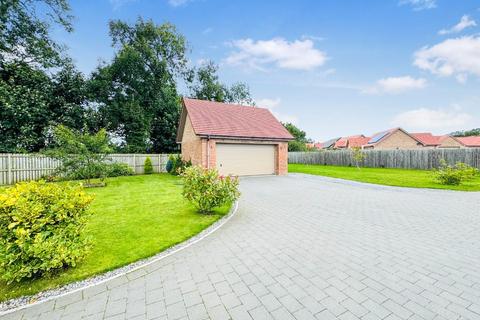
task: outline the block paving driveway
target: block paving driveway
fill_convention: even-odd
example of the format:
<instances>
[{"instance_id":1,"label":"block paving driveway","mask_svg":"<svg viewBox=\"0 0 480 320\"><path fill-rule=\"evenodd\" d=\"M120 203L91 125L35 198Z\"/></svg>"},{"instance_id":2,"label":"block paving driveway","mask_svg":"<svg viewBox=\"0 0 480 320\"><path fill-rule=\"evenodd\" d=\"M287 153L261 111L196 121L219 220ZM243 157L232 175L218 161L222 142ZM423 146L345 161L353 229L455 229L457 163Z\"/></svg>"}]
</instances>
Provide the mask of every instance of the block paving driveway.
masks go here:
<instances>
[{"instance_id":1,"label":"block paving driveway","mask_svg":"<svg viewBox=\"0 0 480 320\"><path fill-rule=\"evenodd\" d=\"M237 214L219 230L194 245L142 269L99 285L4 316L4 319L300 319L480 319L480 193L472 193L383 187L312 176L292 174L286 177L249 177L241 182L242 196Z\"/></svg>"}]
</instances>

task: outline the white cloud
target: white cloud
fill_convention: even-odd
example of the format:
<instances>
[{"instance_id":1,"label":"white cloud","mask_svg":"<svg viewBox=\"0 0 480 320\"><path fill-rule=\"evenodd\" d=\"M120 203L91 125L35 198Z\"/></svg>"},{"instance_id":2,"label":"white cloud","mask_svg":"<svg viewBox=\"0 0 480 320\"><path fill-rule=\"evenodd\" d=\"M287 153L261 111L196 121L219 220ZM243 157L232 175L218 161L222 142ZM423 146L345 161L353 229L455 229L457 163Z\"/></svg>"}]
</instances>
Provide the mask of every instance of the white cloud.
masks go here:
<instances>
[{"instance_id":1,"label":"white cloud","mask_svg":"<svg viewBox=\"0 0 480 320\"><path fill-rule=\"evenodd\" d=\"M113 6L114 10L116 10L125 5L129 3L135 2L138 0L109 0L110 4Z\"/></svg>"},{"instance_id":2,"label":"white cloud","mask_svg":"<svg viewBox=\"0 0 480 320\"><path fill-rule=\"evenodd\" d=\"M414 64L421 69L429 71L434 74L441 76L455 76L459 82L465 82L469 74L480 76L480 36L466 36L464 37L448 39L431 47L425 47L421 49L414 54Z\"/></svg>"},{"instance_id":3,"label":"white cloud","mask_svg":"<svg viewBox=\"0 0 480 320\"><path fill-rule=\"evenodd\" d=\"M280 98L271 99L267 98L262 99L256 100L256 104L260 107L271 109L275 108L276 107L280 104L281 100Z\"/></svg>"},{"instance_id":4,"label":"white cloud","mask_svg":"<svg viewBox=\"0 0 480 320\"><path fill-rule=\"evenodd\" d=\"M203 36L204 35L206 35L212 32L213 30L213 28L209 27L205 29L202 31Z\"/></svg>"},{"instance_id":5,"label":"white cloud","mask_svg":"<svg viewBox=\"0 0 480 320\"><path fill-rule=\"evenodd\" d=\"M417 11L436 8L436 0L400 0L399 4L402 5L410 5Z\"/></svg>"},{"instance_id":6,"label":"white cloud","mask_svg":"<svg viewBox=\"0 0 480 320\"><path fill-rule=\"evenodd\" d=\"M442 35L450 34L454 33L458 33L462 31L467 28L477 26L476 22L467 15L463 15L459 23L449 29L443 29L439 31L439 34Z\"/></svg>"},{"instance_id":7,"label":"white cloud","mask_svg":"<svg viewBox=\"0 0 480 320\"><path fill-rule=\"evenodd\" d=\"M172 7L177 7L185 5L189 2L194 1L192 0L168 0L169 5L174 6Z\"/></svg>"},{"instance_id":8,"label":"white cloud","mask_svg":"<svg viewBox=\"0 0 480 320\"><path fill-rule=\"evenodd\" d=\"M322 41L327 40L325 39L327 38L318 36L312 35L302 35L301 38L303 40L307 39L315 41L320 41L318 42Z\"/></svg>"},{"instance_id":9,"label":"white cloud","mask_svg":"<svg viewBox=\"0 0 480 320\"><path fill-rule=\"evenodd\" d=\"M408 130L415 130L422 131L433 130L442 131L457 130L465 127L472 121L472 116L466 113L462 112L458 106L454 106L451 110L435 109L421 108L401 113L395 116L391 123L393 126L397 126L405 128Z\"/></svg>"},{"instance_id":10,"label":"white cloud","mask_svg":"<svg viewBox=\"0 0 480 320\"><path fill-rule=\"evenodd\" d=\"M278 98L271 99L269 98L263 98L265 99L260 99L256 100L256 105L259 107L265 108L269 109L276 118L280 121L286 123L288 122L293 124L297 124L299 119L295 116L281 113L273 109L277 108L280 104L282 99Z\"/></svg>"},{"instance_id":11,"label":"white cloud","mask_svg":"<svg viewBox=\"0 0 480 320\"><path fill-rule=\"evenodd\" d=\"M326 53L314 48L314 43L311 39L297 40L290 42L282 38L276 38L269 40L261 40L255 41L251 39L242 39L234 41L229 44L238 50L231 53L224 61L231 65L241 65L256 69L263 70L265 65L274 65L280 68L298 70L310 70L323 65L327 59Z\"/></svg>"},{"instance_id":12,"label":"white cloud","mask_svg":"<svg viewBox=\"0 0 480 320\"><path fill-rule=\"evenodd\" d=\"M406 91L422 89L426 86L427 82L425 78L414 78L410 76L404 76L400 77L391 77L378 80L375 86L370 87L362 90L363 93L372 94L380 94L384 93L389 94L398 94L406 92Z\"/></svg>"}]
</instances>

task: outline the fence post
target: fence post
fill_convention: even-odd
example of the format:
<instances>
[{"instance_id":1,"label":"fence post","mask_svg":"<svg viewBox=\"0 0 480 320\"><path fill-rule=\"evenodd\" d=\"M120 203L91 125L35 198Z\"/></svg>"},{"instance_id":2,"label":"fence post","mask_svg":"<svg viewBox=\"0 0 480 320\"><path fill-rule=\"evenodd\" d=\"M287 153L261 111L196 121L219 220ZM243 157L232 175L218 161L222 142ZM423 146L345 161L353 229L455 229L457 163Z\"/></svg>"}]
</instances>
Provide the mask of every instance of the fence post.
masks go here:
<instances>
[{"instance_id":1,"label":"fence post","mask_svg":"<svg viewBox=\"0 0 480 320\"><path fill-rule=\"evenodd\" d=\"M13 178L12 175L12 166L11 155L9 152L7 155L7 185L11 185L12 183Z\"/></svg>"},{"instance_id":2,"label":"fence post","mask_svg":"<svg viewBox=\"0 0 480 320\"><path fill-rule=\"evenodd\" d=\"M133 154L133 166L134 174L137 174L136 169L136 154Z\"/></svg>"},{"instance_id":3,"label":"fence post","mask_svg":"<svg viewBox=\"0 0 480 320\"><path fill-rule=\"evenodd\" d=\"M157 155L158 159L158 173L161 173L161 155L159 154Z\"/></svg>"}]
</instances>

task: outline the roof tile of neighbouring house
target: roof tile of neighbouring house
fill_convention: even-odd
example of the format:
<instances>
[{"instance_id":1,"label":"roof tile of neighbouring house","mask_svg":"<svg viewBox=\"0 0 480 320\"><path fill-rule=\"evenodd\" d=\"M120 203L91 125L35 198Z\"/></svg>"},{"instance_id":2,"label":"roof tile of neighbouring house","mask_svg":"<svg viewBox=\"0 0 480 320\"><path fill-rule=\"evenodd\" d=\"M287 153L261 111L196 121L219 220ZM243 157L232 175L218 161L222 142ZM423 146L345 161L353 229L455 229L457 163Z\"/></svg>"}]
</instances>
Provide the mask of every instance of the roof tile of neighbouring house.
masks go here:
<instances>
[{"instance_id":1,"label":"roof tile of neighbouring house","mask_svg":"<svg viewBox=\"0 0 480 320\"><path fill-rule=\"evenodd\" d=\"M347 137L343 137L339 139L335 142L334 147L335 148L346 148L348 143L348 139Z\"/></svg>"},{"instance_id":2,"label":"roof tile of neighbouring house","mask_svg":"<svg viewBox=\"0 0 480 320\"><path fill-rule=\"evenodd\" d=\"M471 136L467 137L457 137L457 141L458 140L464 145L468 147L480 147L480 136Z\"/></svg>"},{"instance_id":3,"label":"roof tile of neighbouring house","mask_svg":"<svg viewBox=\"0 0 480 320\"><path fill-rule=\"evenodd\" d=\"M442 136L435 136L430 133L411 133L411 135L421 142L423 144L427 146L437 146L441 144L441 141L446 137Z\"/></svg>"},{"instance_id":4,"label":"roof tile of neighbouring house","mask_svg":"<svg viewBox=\"0 0 480 320\"><path fill-rule=\"evenodd\" d=\"M351 148L359 148L367 144L371 137L366 137L362 135L363 136L358 136L349 138L349 141L348 146Z\"/></svg>"},{"instance_id":5,"label":"roof tile of neighbouring house","mask_svg":"<svg viewBox=\"0 0 480 320\"><path fill-rule=\"evenodd\" d=\"M268 109L230 104L194 99L184 98L183 102L191 121L194 130L197 135L245 138L272 139L291 140L294 138L272 114Z\"/></svg>"}]
</instances>

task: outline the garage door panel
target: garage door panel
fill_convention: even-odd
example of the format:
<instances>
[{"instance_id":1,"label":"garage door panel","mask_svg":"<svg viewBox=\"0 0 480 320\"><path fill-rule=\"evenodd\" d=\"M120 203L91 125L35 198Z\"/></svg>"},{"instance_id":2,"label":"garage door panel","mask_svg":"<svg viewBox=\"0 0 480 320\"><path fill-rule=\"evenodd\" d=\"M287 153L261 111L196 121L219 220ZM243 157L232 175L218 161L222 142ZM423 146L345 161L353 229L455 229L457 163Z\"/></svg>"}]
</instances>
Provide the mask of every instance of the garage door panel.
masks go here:
<instances>
[{"instance_id":1,"label":"garage door panel","mask_svg":"<svg viewBox=\"0 0 480 320\"><path fill-rule=\"evenodd\" d=\"M220 174L227 175L231 174L236 175L266 175L275 173L275 145L239 144L232 144L216 143L216 158L217 168Z\"/></svg>"}]
</instances>

